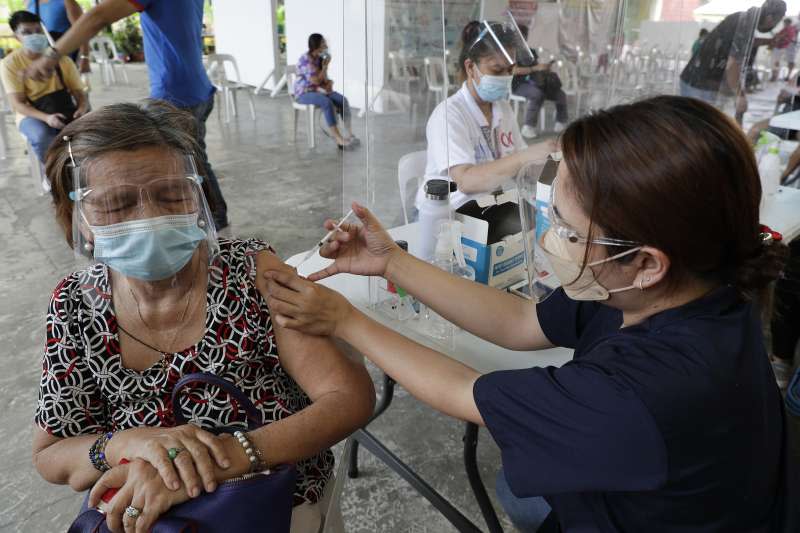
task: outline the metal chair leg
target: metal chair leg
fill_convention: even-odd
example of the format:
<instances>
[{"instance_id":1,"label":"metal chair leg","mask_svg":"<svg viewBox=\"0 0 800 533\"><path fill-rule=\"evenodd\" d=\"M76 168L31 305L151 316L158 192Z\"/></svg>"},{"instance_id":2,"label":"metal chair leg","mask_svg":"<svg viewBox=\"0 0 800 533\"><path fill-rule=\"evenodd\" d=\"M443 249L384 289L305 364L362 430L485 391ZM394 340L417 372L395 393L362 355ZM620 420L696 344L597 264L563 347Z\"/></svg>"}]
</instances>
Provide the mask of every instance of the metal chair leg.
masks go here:
<instances>
[{"instance_id":1,"label":"metal chair leg","mask_svg":"<svg viewBox=\"0 0 800 533\"><path fill-rule=\"evenodd\" d=\"M391 377L383 372L382 389L381 394L368 424L380 416L388 409L392 402L396 383ZM358 450L359 444L358 440L354 440L349 451L349 461L348 476L351 478L357 478L359 474L358 471Z\"/></svg>"},{"instance_id":2,"label":"metal chair leg","mask_svg":"<svg viewBox=\"0 0 800 533\"><path fill-rule=\"evenodd\" d=\"M477 425L470 422L466 423L464 438L464 462L469 482L487 525L490 533L502 533L503 531L491 502L481 479L476 460L476 454L478 439L478 433L479 429Z\"/></svg>"}]
</instances>

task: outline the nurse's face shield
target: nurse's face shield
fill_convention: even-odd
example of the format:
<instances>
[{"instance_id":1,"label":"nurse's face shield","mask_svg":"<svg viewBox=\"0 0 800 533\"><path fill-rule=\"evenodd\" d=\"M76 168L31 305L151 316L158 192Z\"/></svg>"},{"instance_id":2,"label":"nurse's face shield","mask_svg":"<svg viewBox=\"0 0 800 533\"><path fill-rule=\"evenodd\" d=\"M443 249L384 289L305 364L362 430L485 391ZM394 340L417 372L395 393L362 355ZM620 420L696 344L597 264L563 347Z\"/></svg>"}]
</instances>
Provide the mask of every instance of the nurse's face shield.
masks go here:
<instances>
[{"instance_id":1,"label":"nurse's face shield","mask_svg":"<svg viewBox=\"0 0 800 533\"><path fill-rule=\"evenodd\" d=\"M561 164L561 153L553 153L544 161L531 163L522 168L516 177L520 195L520 205L522 224L525 235L524 242L530 295L537 302L545 301L561 283L548 256L553 256L574 264L574 277L577 282L583 269L617 259L628 254L641 244L631 241L604 237L588 238L562 218L556 193L559 169ZM597 245L611 247L606 257L584 265L586 246Z\"/></svg>"},{"instance_id":2,"label":"nurse's face shield","mask_svg":"<svg viewBox=\"0 0 800 533\"><path fill-rule=\"evenodd\" d=\"M76 254L84 260L88 257L93 259L94 243L97 234L107 235L125 233L133 225L137 227L151 227L179 221L198 227L204 236L205 250L210 260L215 256L219 248L212 216L202 188L202 181L192 156L173 154L165 150L158 152L159 157L140 160L130 157L118 157L112 161L110 154L101 155L89 160L72 163L73 188L68 195L73 202L73 244Z\"/></svg>"},{"instance_id":3,"label":"nurse's face shield","mask_svg":"<svg viewBox=\"0 0 800 533\"><path fill-rule=\"evenodd\" d=\"M467 57L474 58L473 62L480 75L501 76L508 76L512 74L514 66L519 65L529 66L533 64L533 55L514 18L508 11L500 21L481 21L478 37L471 44Z\"/></svg>"}]
</instances>

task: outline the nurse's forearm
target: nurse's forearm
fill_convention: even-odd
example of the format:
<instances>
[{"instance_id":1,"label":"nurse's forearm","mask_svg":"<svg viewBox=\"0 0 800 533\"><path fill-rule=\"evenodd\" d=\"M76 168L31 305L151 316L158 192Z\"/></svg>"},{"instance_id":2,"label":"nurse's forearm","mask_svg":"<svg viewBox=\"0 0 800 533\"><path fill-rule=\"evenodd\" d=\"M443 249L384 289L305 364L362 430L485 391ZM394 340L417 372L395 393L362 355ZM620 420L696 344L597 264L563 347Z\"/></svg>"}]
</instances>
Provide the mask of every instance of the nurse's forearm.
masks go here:
<instances>
[{"instance_id":1,"label":"nurse's forearm","mask_svg":"<svg viewBox=\"0 0 800 533\"><path fill-rule=\"evenodd\" d=\"M446 272L407 253L397 253L389 263L385 276L389 281L402 288L444 317L465 330L494 344L513 350L534 350L552 347L539 326L535 304L506 292L464 279Z\"/></svg>"},{"instance_id":2,"label":"nurse's forearm","mask_svg":"<svg viewBox=\"0 0 800 533\"><path fill-rule=\"evenodd\" d=\"M477 371L434 350L424 347L373 321L354 308L349 318L341 327L337 335L377 365L416 398L448 416L482 425L484 424L473 397L473 385L480 375Z\"/></svg>"},{"instance_id":3,"label":"nurse's forearm","mask_svg":"<svg viewBox=\"0 0 800 533\"><path fill-rule=\"evenodd\" d=\"M525 152L521 151L496 160L474 165L459 165L450 169L450 174L453 180L457 183L459 191L465 194L475 194L494 191L510 179L514 177L526 161Z\"/></svg>"}]
</instances>

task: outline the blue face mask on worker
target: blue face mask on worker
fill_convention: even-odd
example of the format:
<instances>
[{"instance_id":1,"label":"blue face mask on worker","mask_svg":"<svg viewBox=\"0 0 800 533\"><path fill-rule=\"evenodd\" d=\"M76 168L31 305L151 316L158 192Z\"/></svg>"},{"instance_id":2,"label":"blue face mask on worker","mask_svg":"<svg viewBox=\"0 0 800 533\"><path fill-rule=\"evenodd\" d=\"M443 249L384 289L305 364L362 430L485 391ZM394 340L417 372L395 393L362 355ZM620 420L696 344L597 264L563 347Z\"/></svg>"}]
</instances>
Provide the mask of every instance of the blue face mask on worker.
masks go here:
<instances>
[{"instance_id":1,"label":"blue face mask on worker","mask_svg":"<svg viewBox=\"0 0 800 533\"><path fill-rule=\"evenodd\" d=\"M488 75L481 72L476 64L474 69L478 72L478 77L474 79L473 84L479 98L486 102L494 102L508 99L510 97L513 75Z\"/></svg>"},{"instance_id":2,"label":"blue face mask on worker","mask_svg":"<svg viewBox=\"0 0 800 533\"><path fill-rule=\"evenodd\" d=\"M89 226L94 235L94 258L123 275L147 281L163 280L179 272L189 261L200 243L206 239L206 235L199 225L197 213L181 215L169 215L124 222L103 226Z\"/></svg>"},{"instance_id":3,"label":"blue face mask on worker","mask_svg":"<svg viewBox=\"0 0 800 533\"><path fill-rule=\"evenodd\" d=\"M34 33L22 36L22 44L24 48L34 53L41 53L48 48L49 42L46 36L41 33Z\"/></svg>"}]
</instances>

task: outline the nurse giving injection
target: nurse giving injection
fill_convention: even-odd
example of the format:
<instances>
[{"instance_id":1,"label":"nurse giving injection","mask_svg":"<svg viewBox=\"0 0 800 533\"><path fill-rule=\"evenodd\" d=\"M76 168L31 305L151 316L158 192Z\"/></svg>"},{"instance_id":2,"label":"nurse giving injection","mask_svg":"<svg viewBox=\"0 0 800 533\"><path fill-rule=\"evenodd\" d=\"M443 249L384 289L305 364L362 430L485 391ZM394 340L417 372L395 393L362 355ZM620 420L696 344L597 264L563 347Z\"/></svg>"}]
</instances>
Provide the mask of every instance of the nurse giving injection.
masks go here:
<instances>
[{"instance_id":1,"label":"nurse giving injection","mask_svg":"<svg viewBox=\"0 0 800 533\"><path fill-rule=\"evenodd\" d=\"M451 275L402 251L365 207L352 205L359 224L343 224L320 253L335 262L306 279L290 272L266 272L267 302L278 325L311 334L336 337L349 343L421 401L450 416L487 426L502 452L503 469L497 479L525 513L544 513L565 532L679 532L766 531L780 498L781 443L784 432L780 396L764 346L757 297L782 272L787 246L759 221L760 182L752 150L736 125L714 107L694 99L663 96L598 112L575 121L564 131L549 213L549 227L536 242L562 286L540 304ZM371 320L338 293L314 282L341 273L385 277L461 328L507 349L531 351L557 345L575 349L574 358L563 366L494 372L485 375ZM696 132L691 143L685 142L685 131Z\"/></svg>"}]
</instances>

